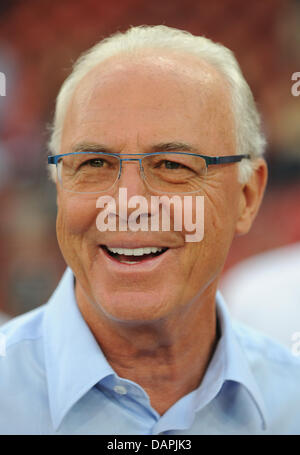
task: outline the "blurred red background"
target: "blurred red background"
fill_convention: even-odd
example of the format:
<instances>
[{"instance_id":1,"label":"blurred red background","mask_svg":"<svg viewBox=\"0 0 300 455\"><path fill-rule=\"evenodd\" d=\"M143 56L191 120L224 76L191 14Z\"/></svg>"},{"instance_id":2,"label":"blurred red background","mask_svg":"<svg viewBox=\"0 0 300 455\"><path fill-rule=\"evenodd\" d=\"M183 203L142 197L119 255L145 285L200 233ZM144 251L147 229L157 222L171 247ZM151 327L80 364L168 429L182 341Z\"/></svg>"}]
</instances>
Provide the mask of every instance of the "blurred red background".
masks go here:
<instances>
[{"instance_id":1,"label":"blurred red background","mask_svg":"<svg viewBox=\"0 0 300 455\"><path fill-rule=\"evenodd\" d=\"M56 203L54 186L47 178L46 166L48 126L52 119L55 100L59 87L70 71L72 64L79 54L104 37L119 30L124 31L131 25L151 25L162 24L187 30L198 35L204 35L227 46L235 53L262 113L269 143L266 155L270 170L270 180L261 210L250 233L235 240L225 270L248 256L300 240L300 97L292 97L291 90L293 73L300 70L300 2L295 0L254 0L247 2L236 0L163 0L77 0L44 0L8 1L0 3L0 71L6 75L6 96L0 98L0 310L15 316L46 302L60 278L65 266L56 241L55 230Z\"/></svg>"}]
</instances>

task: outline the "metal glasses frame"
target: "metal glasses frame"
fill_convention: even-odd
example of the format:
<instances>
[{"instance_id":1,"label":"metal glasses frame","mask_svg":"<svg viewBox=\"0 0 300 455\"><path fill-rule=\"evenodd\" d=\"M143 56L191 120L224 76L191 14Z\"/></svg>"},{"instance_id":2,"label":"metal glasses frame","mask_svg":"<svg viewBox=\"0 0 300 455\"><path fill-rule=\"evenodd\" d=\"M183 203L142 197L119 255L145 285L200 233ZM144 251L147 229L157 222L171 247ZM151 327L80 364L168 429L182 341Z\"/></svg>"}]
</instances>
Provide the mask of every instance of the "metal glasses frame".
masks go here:
<instances>
[{"instance_id":1,"label":"metal glasses frame","mask_svg":"<svg viewBox=\"0 0 300 455\"><path fill-rule=\"evenodd\" d=\"M62 157L66 156L87 154L96 155L115 157L119 159L120 165L119 174L111 189L120 178L122 170L122 162L127 161L131 162L134 161L139 161L140 171L142 176L145 182L149 185L146 179L144 174L144 170L142 164L142 160L146 157L150 156L163 155L181 155L196 156L204 159L206 163L206 166L211 165L227 164L232 163L239 162L243 159L251 159L251 156L248 154L232 155L226 156L214 156L214 157L198 154L186 152L173 152L169 151L163 152L153 152L142 154L143 153L129 154L122 154L91 151L83 152L74 152L56 155L52 155L48 156L48 164L53 164L57 166L58 162ZM135 158L129 158L123 158L124 155L134 156ZM142 158L136 158L137 156Z\"/></svg>"}]
</instances>

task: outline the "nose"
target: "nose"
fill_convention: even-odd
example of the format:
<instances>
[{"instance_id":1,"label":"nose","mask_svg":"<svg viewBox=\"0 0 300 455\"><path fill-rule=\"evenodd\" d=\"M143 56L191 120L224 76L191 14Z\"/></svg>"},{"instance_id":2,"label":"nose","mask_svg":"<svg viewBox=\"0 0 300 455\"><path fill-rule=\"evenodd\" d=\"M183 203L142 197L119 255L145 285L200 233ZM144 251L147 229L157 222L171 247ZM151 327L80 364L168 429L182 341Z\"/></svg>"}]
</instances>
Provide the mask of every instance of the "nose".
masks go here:
<instances>
[{"instance_id":1,"label":"nose","mask_svg":"<svg viewBox=\"0 0 300 455\"><path fill-rule=\"evenodd\" d=\"M121 162L121 173L120 177L118 181L118 188L127 188L127 194L128 198L138 195L145 196L147 195L147 188L142 174L141 165L138 159L132 159Z\"/></svg>"},{"instance_id":2,"label":"nose","mask_svg":"<svg viewBox=\"0 0 300 455\"><path fill-rule=\"evenodd\" d=\"M139 222L148 223L149 216L149 202L150 196L141 173L140 163L139 160L122 161L121 175L118 181L117 190L119 193L120 188L126 188L127 192L126 199L118 193L116 206L119 219L119 229L123 231L123 226L127 225L130 216L132 221L139 219ZM128 206L130 199L135 196L142 196L138 202L135 197L133 207L130 202L130 207ZM134 220L132 218L133 211L135 215ZM147 200L146 204L140 202ZM137 214L136 208L139 209Z\"/></svg>"}]
</instances>

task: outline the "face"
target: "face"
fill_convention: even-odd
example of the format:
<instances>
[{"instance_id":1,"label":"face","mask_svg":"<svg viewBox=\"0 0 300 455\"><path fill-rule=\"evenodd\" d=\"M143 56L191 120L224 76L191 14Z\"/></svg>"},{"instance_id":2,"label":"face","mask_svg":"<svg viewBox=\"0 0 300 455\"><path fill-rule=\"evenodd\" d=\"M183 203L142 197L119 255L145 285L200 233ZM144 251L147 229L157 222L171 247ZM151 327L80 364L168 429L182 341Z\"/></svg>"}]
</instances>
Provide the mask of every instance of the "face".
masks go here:
<instances>
[{"instance_id":1,"label":"face","mask_svg":"<svg viewBox=\"0 0 300 455\"><path fill-rule=\"evenodd\" d=\"M100 210L96 206L97 195L83 195L64 191L57 184L58 196L57 234L61 250L67 263L72 269L76 277L76 293L79 306L92 308L103 320L132 322L161 320L173 314L183 312L192 307L196 309L199 302L214 296L218 279L234 235L239 214L241 190L237 177L237 164L210 166L198 194L204 196L204 238L199 242L185 242L186 231L154 232L100 232L95 224ZM210 156L235 154L234 122L230 107L228 87L217 71L204 62L195 61L192 57L153 54L142 56L137 63L125 57L113 58L93 70L79 83L68 108L63 129L61 154L71 152L73 147L81 143L103 144L108 149L122 154L143 153L153 150L154 145L175 142L189 144L197 153ZM149 201L152 194L141 178L138 164L125 163L118 185L105 194L115 197L118 208L118 192L120 187L127 189L127 198L136 195L143 195ZM151 258L145 256L136 264L127 264L110 257L102 246L129 248L153 247L168 248L162 255Z\"/></svg>"}]
</instances>

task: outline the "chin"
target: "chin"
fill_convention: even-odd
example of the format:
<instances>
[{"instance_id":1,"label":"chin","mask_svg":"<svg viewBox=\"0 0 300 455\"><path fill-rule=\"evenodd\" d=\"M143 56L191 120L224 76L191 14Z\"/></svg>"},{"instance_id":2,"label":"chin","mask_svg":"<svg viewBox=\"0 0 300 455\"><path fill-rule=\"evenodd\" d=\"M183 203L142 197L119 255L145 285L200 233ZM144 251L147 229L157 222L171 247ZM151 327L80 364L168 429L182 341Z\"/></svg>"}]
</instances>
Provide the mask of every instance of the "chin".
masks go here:
<instances>
[{"instance_id":1,"label":"chin","mask_svg":"<svg viewBox=\"0 0 300 455\"><path fill-rule=\"evenodd\" d=\"M167 306L159 292L139 291L129 291L127 290L123 292L121 290L109 295L102 295L97 298L98 305L105 317L112 321L128 323L146 323L161 319L167 316L170 310L170 302Z\"/></svg>"}]
</instances>

